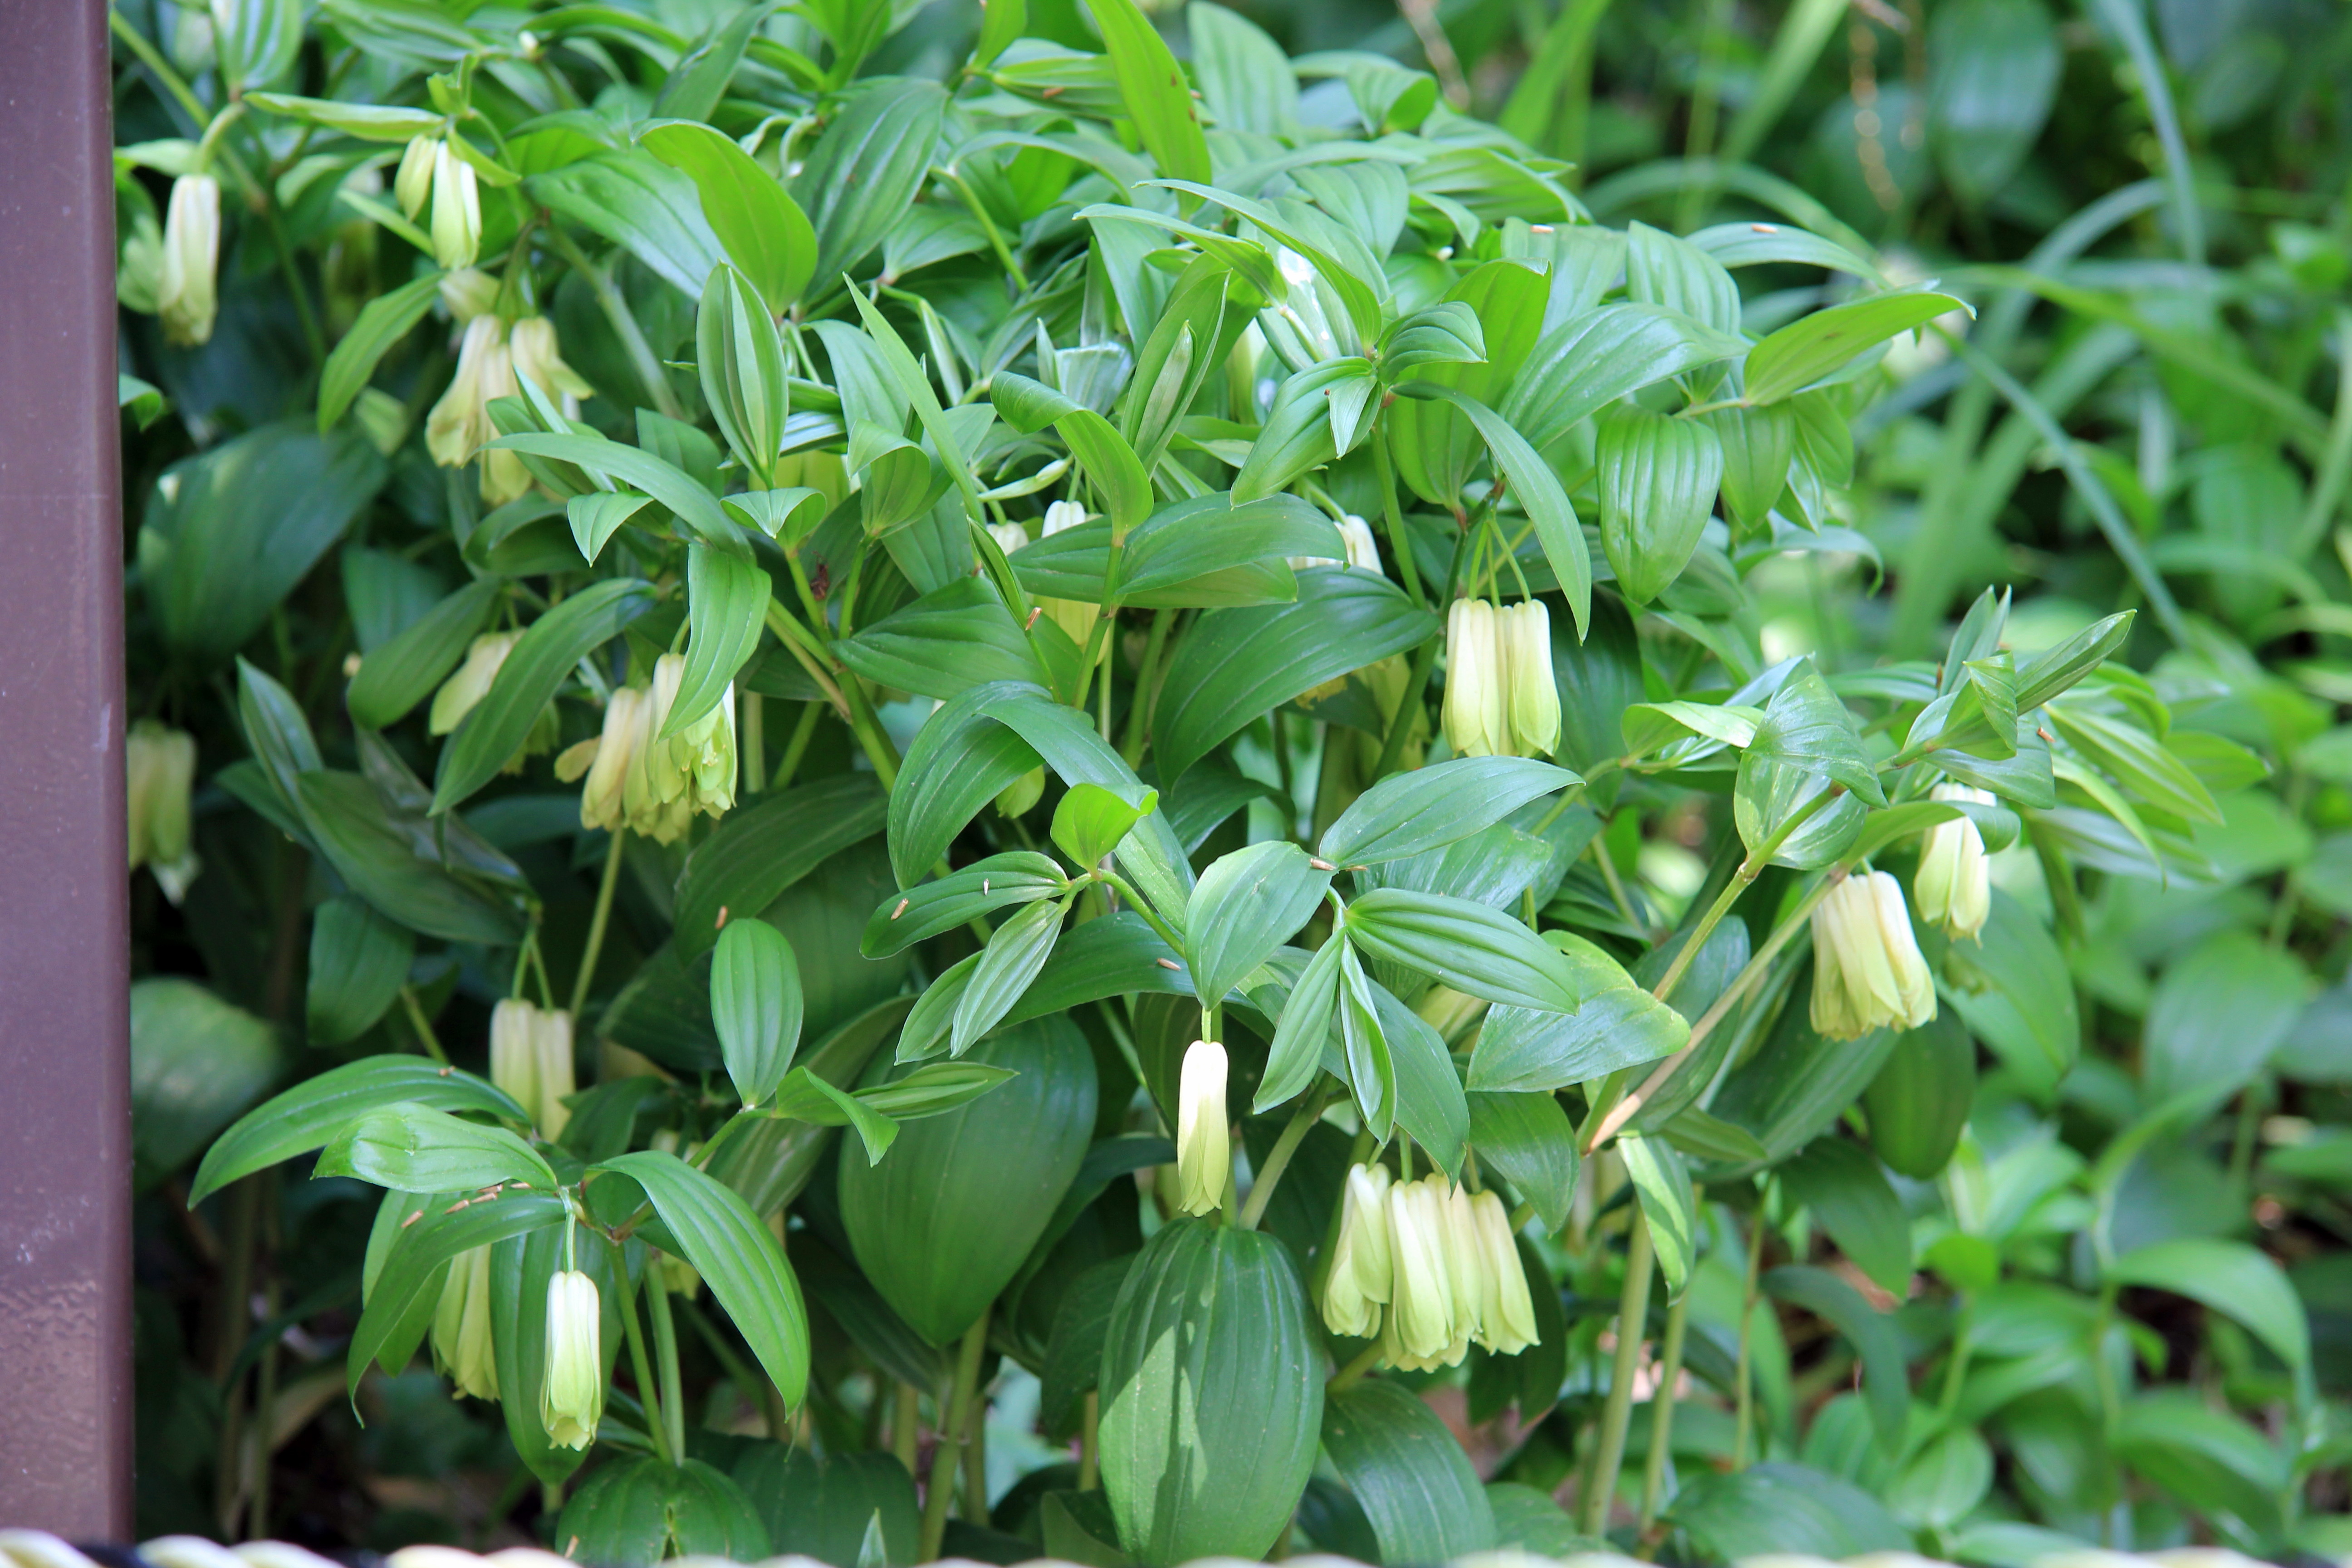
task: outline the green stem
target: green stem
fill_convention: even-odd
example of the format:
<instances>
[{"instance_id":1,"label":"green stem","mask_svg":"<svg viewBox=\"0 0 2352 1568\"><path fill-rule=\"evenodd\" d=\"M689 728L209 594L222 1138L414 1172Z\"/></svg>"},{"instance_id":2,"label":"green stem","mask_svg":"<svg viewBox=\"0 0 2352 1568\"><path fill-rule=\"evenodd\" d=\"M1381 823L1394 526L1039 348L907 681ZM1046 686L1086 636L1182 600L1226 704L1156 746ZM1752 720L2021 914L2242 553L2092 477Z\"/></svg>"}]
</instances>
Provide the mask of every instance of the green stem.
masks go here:
<instances>
[{"instance_id":1,"label":"green stem","mask_svg":"<svg viewBox=\"0 0 2352 1568\"><path fill-rule=\"evenodd\" d=\"M1380 1339L1376 1338L1328 1382L1326 1387L1327 1397L1344 1392L1361 1380L1378 1363L1381 1354Z\"/></svg>"},{"instance_id":2,"label":"green stem","mask_svg":"<svg viewBox=\"0 0 2352 1568\"><path fill-rule=\"evenodd\" d=\"M1083 1416L1077 1490L1093 1491L1098 1487L1098 1466L1099 1391L1090 1388L1084 1396Z\"/></svg>"},{"instance_id":3,"label":"green stem","mask_svg":"<svg viewBox=\"0 0 2352 1568\"><path fill-rule=\"evenodd\" d=\"M1764 975L1772 962L1798 931L1806 927L1813 909L1837 883L1837 878L1823 878L1803 900L1692 1027L1687 1045L1660 1062L1641 1087L1612 1109L1595 1130L1585 1146L1588 1155L1613 1134L1654 1095L1658 1092Z\"/></svg>"},{"instance_id":4,"label":"green stem","mask_svg":"<svg viewBox=\"0 0 2352 1568\"><path fill-rule=\"evenodd\" d=\"M572 991L570 1010L576 1026L588 998L609 921L623 858L624 828L614 828L610 835L607 856L581 963Z\"/></svg>"},{"instance_id":5,"label":"green stem","mask_svg":"<svg viewBox=\"0 0 2352 1568\"><path fill-rule=\"evenodd\" d=\"M680 1460L669 1442L668 1431L635 1305L635 1291L628 1281L625 1252L620 1243L608 1243L617 1285L615 1290L626 1343L649 1436L656 1455L666 1465L676 1466ZM659 1285L648 1279L647 1287L657 1291Z\"/></svg>"},{"instance_id":6,"label":"green stem","mask_svg":"<svg viewBox=\"0 0 2352 1568\"><path fill-rule=\"evenodd\" d=\"M1407 595L1423 610L1430 607L1420 576L1398 500L1392 463L1383 421L1371 432L1370 442L1373 451L1377 481L1381 494L1384 524Z\"/></svg>"},{"instance_id":7,"label":"green stem","mask_svg":"<svg viewBox=\"0 0 2352 1568\"><path fill-rule=\"evenodd\" d=\"M796 724L784 753L772 775L772 787L778 791L791 785L811 741L824 705L819 702L802 703L803 711Z\"/></svg>"},{"instance_id":8,"label":"green stem","mask_svg":"<svg viewBox=\"0 0 2352 1568\"><path fill-rule=\"evenodd\" d=\"M1416 712L1420 710L1441 637L1433 636L1417 649L1405 687L1389 725L1382 747L1368 784L1384 777L1398 764Z\"/></svg>"},{"instance_id":9,"label":"green stem","mask_svg":"<svg viewBox=\"0 0 2352 1568\"><path fill-rule=\"evenodd\" d=\"M608 269L597 268L562 228L551 225L546 229L551 244L563 259L586 278L639 378L658 412L672 419L684 418L684 412L629 305L612 279Z\"/></svg>"},{"instance_id":10,"label":"green stem","mask_svg":"<svg viewBox=\"0 0 2352 1568\"><path fill-rule=\"evenodd\" d=\"M1617 1341L1610 1388L1598 1435L1592 1486L1581 1500L1581 1530L1588 1536L1603 1536L1623 1456L1634 1378L1638 1368L1651 1282L1654 1252L1648 1228L1637 1204L1630 1206L1625 1273L1616 1321Z\"/></svg>"},{"instance_id":11,"label":"green stem","mask_svg":"<svg viewBox=\"0 0 2352 1568\"><path fill-rule=\"evenodd\" d=\"M744 787L747 795L765 793L767 785L766 748L763 696L757 692L745 692L742 697L741 718L741 750L744 766Z\"/></svg>"},{"instance_id":12,"label":"green stem","mask_svg":"<svg viewBox=\"0 0 2352 1568\"><path fill-rule=\"evenodd\" d=\"M646 1273L646 1300L660 1384L662 1415L670 1451L681 1463L686 1453L685 1403L675 1321L657 1258L649 1254Z\"/></svg>"},{"instance_id":13,"label":"green stem","mask_svg":"<svg viewBox=\"0 0 2352 1568\"><path fill-rule=\"evenodd\" d=\"M1638 931L1646 929L1632 903L1627 889L1609 850L1604 831L1592 838L1592 850L1613 903L1627 924Z\"/></svg>"},{"instance_id":14,"label":"green stem","mask_svg":"<svg viewBox=\"0 0 2352 1568\"><path fill-rule=\"evenodd\" d=\"M1735 874L1685 942L1653 993L1659 1001L1667 1000L1721 921L1793 834L1821 810L1844 793L1842 786L1832 785L1822 790L1792 814L1771 837L1753 849L1743 860Z\"/></svg>"},{"instance_id":15,"label":"green stem","mask_svg":"<svg viewBox=\"0 0 2352 1568\"><path fill-rule=\"evenodd\" d=\"M1255 1229L1288 1163L1320 1115L1327 1099L1321 1085L1301 1103L1270 1151L1264 1170L1258 1173L1236 1223L1241 1230Z\"/></svg>"},{"instance_id":16,"label":"green stem","mask_svg":"<svg viewBox=\"0 0 2352 1568\"><path fill-rule=\"evenodd\" d=\"M899 1383L891 1431L892 1451L910 1477L915 1472L919 1456L919 1392L912 1384Z\"/></svg>"},{"instance_id":17,"label":"green stem","mask_svg":"<svg viewBox=\"0 0 2352 1568\"><path fill-rule=\"evenodd\" d=\"M449 1059L411 986L403 984L399 993L405 1015L412 1027L416 1031L427 1055L434 1060L445 1066L449 1065Z\"/></svg>"},{"instance_id":18,"label":"green stem","mask_svg":"<svg viewBox=\"0 0 2352 1568\"><path fill-rule=\"evenodd\" d=\"M1651 1405L1652 1418L1639 1517L1639 1530L1646 1536L1657 1516L1671 1452L1671 1436L1675 1406L1675 1386L1679 1380L1684 1352L1690 1292L1688 1288L1670 1304L1660 1361L1657 1385Z\"/></svg>"},{"instance_id":19,"label":"green stem","mask_svg":"<svg viewBox=\"0 0 2352 1568\"><path fill-rule=\"evenodd\" d=\"M1119 750L1131 769L1139 763L1144 744L1147 710L1163 649L1176 611L1164 608L1155 612L1130 702L1126 731Z\"/></svg>"},{"instance_id":20,"label":"green stem","mask_svg":"<svg viewBox=\"0 0 2352 1568\"><path fill-rule=\"evenodd\" d=\"M1181 955L1185 950L1183 941L1162 922L1147 900L1119 874L1107 868L1098 868L1094 874L1117 890L1129 904L1174 952Z\"/></svg>"},{"instance_id":21,"label":"green stem","mask_svg":"<svg viewBox=\"0 0 2352 1568\"><path fill-rule=\"evenodd\" d=\"M1747 1468L1750 1436L1753 1425L1753 1383L1752 1342L1753 1321L1759 1297L1760 1265L1766 1240L1766 1227L1760 1207L1750 1227L1738 1341L1735 1383L1735 1437L1732 1465L1735 1471Z\"/></svg>"},{"instance_id":22,"label":"green stem","mask_svg":"<svg viewBox=\"0 0 2352 1568\"><path fill-rule=\"evenodd\" d=\"M979 1369L984 1352L989 1313L986 1309L962 1337L950 1399L938 1436L922 1513L919 1561L930 1562L939 1558L958 1460L975 1397Z\"/></svg>"}]
</instances>

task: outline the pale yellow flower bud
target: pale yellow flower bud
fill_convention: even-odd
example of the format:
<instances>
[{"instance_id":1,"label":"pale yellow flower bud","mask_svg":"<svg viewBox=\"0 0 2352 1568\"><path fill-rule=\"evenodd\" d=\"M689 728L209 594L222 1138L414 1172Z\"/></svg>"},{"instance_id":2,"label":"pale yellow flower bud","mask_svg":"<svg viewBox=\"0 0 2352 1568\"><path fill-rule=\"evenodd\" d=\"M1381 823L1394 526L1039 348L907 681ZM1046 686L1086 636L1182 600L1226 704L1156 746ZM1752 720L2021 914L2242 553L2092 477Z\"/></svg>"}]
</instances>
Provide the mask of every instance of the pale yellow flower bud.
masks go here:
<instances>
[{"instance_id":1,"label":"pale yellow flower bud","mask_svg":"<svg viewBox=\"0 0 2352 1568\"><path fill-rule=\"evenodd\" d=\"M474 319L489 311L496 304L499 289L499 279L476 268L464 268L449 271L442 277L437 286L439 296L454 320L460 326L469 324Z\"/></svg>"},{"instance_id":2,"label":"pale yellow flower bud","mask_svg":"<svg viewBox=\"0 0 2352 1568\"><path fill-rule=\"evenodd\" d=\"M435 735L449 734L488 691L494 679L520 637L519 632L488 633L474 638L461 665L437 689L428 714L428 732Z\"/></svg>"},{"instance_id":3,"label":"pale yellow flower bud","mask_svg":"<svg viewBox=\"0 0 2352 1568\"><path fill-rule=\"evenodd\" d=\"M1034 603L1083 650L1099 614L1098 607L1089 603L1041 596ZM1062 500L1049 503L1042 521L1041 537L1050 537L1089 520L1084 506L1073 501Z\"/></svg>"},{"instance_id":4,"label":"pale yellow flower bud","mask_svg":"<svg viewBox=\"0 0 2352 1568\"><path fill-rule=\"evenodd\" d=\"M1529 1289L1507 1212L1498 1195L1490 1191L1475 1194L1470 1201L1478 1259L1479 1343L1496 1353L1515 1354L1540 1342Z\"/></svg>"},{"instance_id":5,"label":"pale yellow flower bud","mask_svg":"<svg viewBox=\"0 0 2352 1568\"><path fill-rule=\"evenodd\" d=\"M404 149L394 180L395 196L404 215L413 219L419 214L430 194L436 160L441 145L439 139L426 136L411 138Z\"/></svg>"},{"instance_id":6,"label":"pale yellow flower bud","mask_svg":"<svg viewBox=\"0 0 2352 1568\"><path fill-rule=\"evenodd\" d=\"M430 229L436 259L443 268L471 267L478 258L481 233L481 222L477 175L472 166L452 151L446 142L436 145L432 182L433 198Z\"/></svg>"},{"instance_id":7,"label":"pale yellow flower bud","mask_svg":"<svg viewBox=\"0 0 2352 1568\"><path fill-rule=\"evenodd\" d=\"M1333 1333L1368 1339L1380 1331L1381 1310L1392 1294L1392 1265L1386 1205L1392 1180L1385 1166L1358 1164L1350 1167L1342 1193L1342 1213L1325 1281L1322 1307L1324 1321Z\"/></svg>"},{"instance_id":8,"label":"pale yellow flower bud","mask_svg":"<svg viewBox=\"0 0 2352 1568\"><path fill-rule=\"evenodd\" d=\"M716 818L732 806L735 788L736 761L732 686L711 710L667 740L658 739L681 687L685 663L683 656L667 653L656 660L651 684L639 709L639 733L624 797L629 828L667 845L683 835L697 811Z\"/></svg>"},{"instance_id":9,"label":"pale yellow flower bud","mask_svg":"<svg viewBox=\"0 0 2352 1568\"><path fill-rule=\"evenodd\" d=\"M125 739L129 868L149 865L170 902L178 906L202 865L192 847L190 799L197 758L195 742L191 735L148 719L134 722Z\"/></svg>"},{"instance_id":10,"label":"pale yellow flower bud","mask_svg":"<svg viewBox=\"0 0 2352 1568\"><path fill-rule=\"evenodd\" d=\"M497 433L488 416L488 400L513 391L511 364L502 325L495 316L484 314L468 321L461 337L457 368L447 389L428 414L426 430L427 449L440 467L460 467L470 461Z\"/></svg>"},{"instance_id":11,"label":"pale yellow flower bud","mask_svg":"<svg viewBox=\"0 0 2352 1568\"><path fill-rule=\"evenodd\" d=\"M587 776L582 796L582 826L618 832L625 825L626 781L632 773L642 724L643 689L625 687L613 691L606 706L600 736L566 749L556 761L555 771L559 780L567 783Z\"/></svg>"},{"instance_id":12,"label":"pale yellow flower bud","mask_svg":"<svg viewBox=\"0 0 2352 1568\"><path fill-rule=\"evenodd\" d=\"M458 1393L487 1401L499 1398L491 1321L490 1247L469 1248L451 1260L430 1331L434 1358Z\"/></svg>"},{"instance_id":13,"label":"pale yellow flower bud","mask_svg":"<svg viewBox=\"0 0 2352 1568\"><path fill-rule=\"evenodd\" d=\"M1973 820L1963 816L1930 827L1925 835L1912 891L1921 918L1942 928L1950 937L1978 940L1990 911L1990 866L1981 837ZM1990 805L1996 803L1990 793L1961 784L1943 784L1930 791L1931 800Z\"/></svg>"},{"instance_id":14,"label":"pale yellow flower bud","mask_svg":"<svg viewBox=\"0 0 2352 1568\"><path fill-rule=\"evenodd\" d=\"M585 1273L565 1269L550 1279L545 1331L546 1370L541 1402L541 1421L551 1441L558 1447L584 1450L593 1442L601 1417L605 1392L601 1350L601 1304L595 1282Z\"/></svg>"},{"instance_id":15,"label":"pale yellow flower bud","mask_svg":"<svg viewBox=\"0 0 2352 1568\"><path fill-rule=\"evenodd\" d=\"M1288 564L1296 570L1319 566L1341 566L1380 573L1381 569L1377 547L1368 523L1361 516L1346 513L1336 524L1343 545L1344 557L1297 556L1288 558Z\"/></svg>"},{"instance_id":16,"label":"pale yellow flower bud","mask_svg":"<svg viewBox=\"0 0 2352 1568\"><path fill-rule=\"evenodd\" d=\"M1498 659L1507 707L1510 753L1519 755L1549 753L1556 748L1561 721L1552 664L1548 607L1533 599L1496 611Z\"/></svg>"},{"instance_id":17,"label":"pale yellow flower bud","mask_svg":"<svg viewBox=\"0 0 2352 1568\"><path fill-rule=\"evenodd\" d=\"M217 182L206 174L188 174L176 178L170 195L163 233L156 303L167 342L184 346L202 345L211 337L217 314L217 267L220 234L220 193Z\"/></svg>"},{"instance_id":18,"label":"pale yellow flower bud","mask_svg":"<svg viewBox=\"0 0 2352 1568\"><path fill-rule=\"evenodd\" d=\"M579 399L593 395L593 388L562 358L553 323L545 317L531 317L516 321L509 333L512 367L519 380L527 377L561 407L567 417L577 417Z\"/></svg>"},{"instance_id":19,"label":"pale yellow flower bud","mask_svg":"<svg viewBox=\"0 0 2352 1568\"><path fill-rule=\"evenodd\" d=\"M1508 753L1495 606L1481 599L1456 599L1449 612L1446 648L1447 668L1442 719L1451 748L1459 756L1486 756Z\"/></svg>"},{"instance_id":20,"label":"pale yellow flower bud","mask_svg":"<svg viewBox=\"0 0 2352 1568\"><path fill-rule=\"evenodd\" d=\"M1454 1291L1446 1243L1446 1203L1441 1192L1426 1181L1393 1184L1388 1194L1387 1211L1392 1272L1392 1291L1386 1330L1393 1344L1392 1363L1410 1371L1458 1363L1462 1355L1454 1352Z\"/></svg>"},{"instance_id":21,"label":"pale yellow flower bud","mask_svg":"<svg viewBox=\"0 0 2352 1568\"><path fill-rule=\"evenodd\" d=\"M1877 1027L1913 1028L1935 1017L1937 1004L1933 982L1917 947L1898 882L1885 872L1852 875L1832 889L1813 911L1814 974L1810 1019L1816 1032L1832 1038L1854 1038Z\"/></svg>"},{"instance_id":22,"label":"pale yellow flower bud","mask_svg":"<svg viewBox=\"0 0 2352 1568\"><path fill-rule=\"evenodd\" d=\"M1002 552L1009 555L1024 547L1031 542L1026 529L1019 523L1003 522L987 524L987 531Z\"/></svg>"},{"instance_id":23,"label":"pale yellow flower bud","mask_svg":"<svg viewBox=\"0 0 2352 1568\"><path fill-rule=\"evenodd\" d=\"M1221 1043L1196 1039L1188 1049L1181 1068L1177 1131L1179 1206L1186 1214L1207 1215L1221 1207L1231 1175L1230 1133L1226 1109L1227 1056Z\"/></svg>"}]
</instances>

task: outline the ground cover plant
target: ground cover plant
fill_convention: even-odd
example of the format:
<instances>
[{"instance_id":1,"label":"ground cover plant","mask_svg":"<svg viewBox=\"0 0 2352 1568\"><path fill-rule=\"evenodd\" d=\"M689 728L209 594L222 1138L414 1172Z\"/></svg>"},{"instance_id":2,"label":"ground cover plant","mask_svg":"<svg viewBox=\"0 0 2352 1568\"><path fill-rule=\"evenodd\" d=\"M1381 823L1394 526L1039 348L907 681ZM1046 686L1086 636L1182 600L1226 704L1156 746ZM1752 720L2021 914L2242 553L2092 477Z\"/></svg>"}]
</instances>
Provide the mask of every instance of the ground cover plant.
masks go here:
<instances>
[{"instance_id":1,"label":"ground cover plant","mask_svg":"<svg viewBox=\"0 0 2352 1568\"><path fill-rule=\"evenodd\" d=\"M2344 1553L2352 1117L2352 759L2343 108L2326 88L2352 34L2320 5L1477 5L1244 15L1213 5L639 5L150 2L115 13L131 673L142 1528L363 1544L542 1542L590 1563L799 1552L849 1568L961 1556L1152 1563L1320 1551L1403 1565L1507 1546L1686 1562L1903 1549L2005 1565L2078 1544Z\"/></svg>"}]
</instances>

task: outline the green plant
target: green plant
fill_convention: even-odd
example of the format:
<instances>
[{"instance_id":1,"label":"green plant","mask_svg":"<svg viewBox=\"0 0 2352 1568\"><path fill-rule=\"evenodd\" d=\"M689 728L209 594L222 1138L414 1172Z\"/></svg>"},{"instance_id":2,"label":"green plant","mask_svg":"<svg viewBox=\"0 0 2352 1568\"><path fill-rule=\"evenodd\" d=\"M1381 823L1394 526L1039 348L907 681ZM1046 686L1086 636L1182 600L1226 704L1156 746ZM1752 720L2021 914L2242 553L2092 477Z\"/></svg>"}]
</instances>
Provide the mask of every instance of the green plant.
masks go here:
<instances>
[{"instance_id":1,"label":"green plant","mask_svg":"<svg viewBox=\"0 0 2352 1568\"><path fill-rule=\"evenodd\" d=\"M2326 1186L2341 1117L2317 1099L2253 1161L2287 1080L2341 1076L2303 1007L2337 938L2332 578L2305 564L2342 500L2352 402L2305 407L2320 324L2306 289L2251 265L2242 340L2050 265L2096 237L2060 228L2033 267L1915 282L1819 199L1755 172L1842 7L1801 3L1723 135L1580 194L1581 89L1623 18L1570 3L1537 39L1498 132L1444 103L1436 74L1364 52L1292 58L1235 14L1195 5L1183 67L1129 0L907 26L888 8L816 4L675 28L654 13L330 2L119 15L128 121L164 117L121 150L139 527L141 711L194 734L207 781L187 835L185 742L152 731L139 758L151 978L136 995L144 1176L218 1264L201 1372L177 1365L159 1299L148 1431L211 1436L209 1517L221 1531L317 1518L319 1533L408 1535L425 1520L352 1521L333 1473L268 1456L310 1419L433 1435L442 1474L495 1477L467 1529L537 1528L582 1557L1263 1556L1286 1540L1393 1563L1612 1532L1686 1561L1911 1546L2008 1563L2061 1539L2326 1541L2307 1509L2341 1463L2305 1305L2242 1231L2254 1184ZM2080 587L2014 604L1969 549L2048 442L2072 500L2030 491L2058 536L2095 531ZM2138 463L2055 421L2145 343L2166 369L2139 388ZM2005 370L2031 292L2110 324L2052 344L2033 390ZM2318 466L2288 546L2248 548L2231 521L2295 510L2282 440ZM1963 226L1999 160L1979 142L1937 142ZM159 1520L205 1515L200 1470L160 1456ZM427 1346L473 1404L415 1415ZM1483 1483L1432 1405L1458 1408L1492 1446ZM2293 675L2266 672L2246 639L2314 638ZM2210 1313L2185 1374L2158 1324ZM2102 1045L2153 1012L2135 1075ZM1891 625L1857 578L1895 557ZM2175 483L2201 533L2159 535Z\"/></svg>"}]
</instances>

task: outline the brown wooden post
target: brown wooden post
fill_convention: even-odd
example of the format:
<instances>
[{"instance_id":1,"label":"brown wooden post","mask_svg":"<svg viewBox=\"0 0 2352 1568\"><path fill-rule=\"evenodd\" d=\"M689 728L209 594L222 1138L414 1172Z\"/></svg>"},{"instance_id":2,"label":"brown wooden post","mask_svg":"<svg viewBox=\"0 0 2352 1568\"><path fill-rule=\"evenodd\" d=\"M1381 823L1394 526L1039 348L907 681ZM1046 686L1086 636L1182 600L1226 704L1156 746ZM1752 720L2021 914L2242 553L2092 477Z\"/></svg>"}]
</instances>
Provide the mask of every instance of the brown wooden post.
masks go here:
<instances>
[{"instance_id":1,"label":"brown wooden post","mask_svg":"<svg viewBox=\"0 0 2352 1568\"><path fill-rule=\"evenodd\" d=\"M109 38L106 0L0 0L0 1527L41 1527L83 1541L128 1540L132 1521L124 711Z\"/></svg>"}]
</instances>

